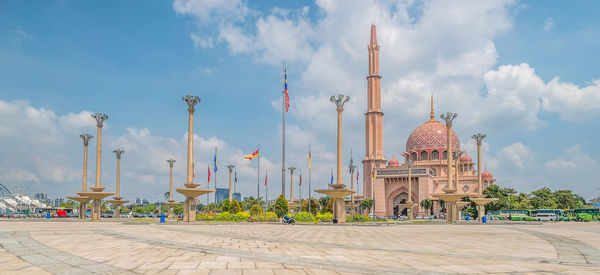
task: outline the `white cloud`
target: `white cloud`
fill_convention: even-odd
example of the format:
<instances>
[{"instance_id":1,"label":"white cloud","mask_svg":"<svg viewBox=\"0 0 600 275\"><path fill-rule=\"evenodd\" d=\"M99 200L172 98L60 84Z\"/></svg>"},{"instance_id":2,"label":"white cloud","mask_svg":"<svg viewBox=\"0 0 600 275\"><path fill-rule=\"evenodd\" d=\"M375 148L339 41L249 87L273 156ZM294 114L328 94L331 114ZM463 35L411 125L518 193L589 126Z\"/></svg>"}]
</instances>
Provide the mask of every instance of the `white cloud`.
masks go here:
<instances>
[{"instance_id":1,"label":"white cloud","mask_svg":"<svg viewBox=\"0 0 600 275\"><path fill-rule=\"evenodd\" d=\"M502 164L518 168L520 170L524 170L533 166L534 164L536 153L532 152L530 148L520 142L518 142L511 145L505 147L498 151L497 157L502 161Z\"/></svg>"},{"instance_id":2,"label":"white cloud","mask_svg":"<svg viewBox=\"0 0 600 275\"><path fill-rule=\"evenodd\" d=\"M14 182L18 183L27 182L39 182L39 178L34 174L24 169L20 168L15 168L5 172L5 173L0 176L1 177L3 182Z\"/></svg>"},{"instance_id":3,"label":"white cloud","mask_svg":"<svg viewBox=\"0 0 600 275\"><path fill-rule=\"evenodd\" d=\"M212 38L210 37L202 39L204 38L202 38L198 35L192 32L190 33L190 37L194 43L194 46L196 49L201 48L205 49L210 48L214 48L214 43Z\"/></svg>"},{"instance_id":4,"label":"white cloud","mask_svg":"<svg viewBox=\"0 0 600 275\"><path fill-rule=\"evenodd\" d=\"M545 32L549 32L553 27L554 26L554 22L553 18L549 17L547 17L544 21L543 29Z\"/></svg>"},{"instance_id":5,"label":"white cloud","mask_svg":"<svg viewBox=\"0 0 600 275\"><path fill-rule=\"evenodd\" d=\"M555 159L546 162L545 166L548 170L556 172L582 172L588 170L593 170L599 168L600 166L591 156L585 153L582 149L580 144L578 144L573 146L566 149L565 150L563 155Z\"/></svg>"}]
</instances>

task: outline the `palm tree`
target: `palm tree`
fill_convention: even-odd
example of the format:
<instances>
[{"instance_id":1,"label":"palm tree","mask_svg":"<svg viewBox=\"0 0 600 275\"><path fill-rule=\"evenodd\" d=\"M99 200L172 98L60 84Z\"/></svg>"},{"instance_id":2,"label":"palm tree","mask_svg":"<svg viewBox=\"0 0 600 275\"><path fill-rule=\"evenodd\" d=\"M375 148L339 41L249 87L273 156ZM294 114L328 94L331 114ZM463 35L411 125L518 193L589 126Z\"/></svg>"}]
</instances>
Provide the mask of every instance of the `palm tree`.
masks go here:
<instances>
[{"instance_id":1,"label":"palm tree","mask_svg":"<svg viewBox=\"0 0 600 275\"><path fill-rule=\"evenodd\" d=\"M445 201L442 199L439 200L440 207L442 210L445 209Z\"/></svg>"},{"instance_id":2,"label":"palm tree","mask_svg":"<svg viewBox=\"0 0 600 275\"><path fill-rule=\"evenodd\" d=\"M430 210L430 215L433 215L433 203L431 199L427 198L423 199L420 204L423 209L427 211L428 210Z\"/></svg>"}]
</instances>

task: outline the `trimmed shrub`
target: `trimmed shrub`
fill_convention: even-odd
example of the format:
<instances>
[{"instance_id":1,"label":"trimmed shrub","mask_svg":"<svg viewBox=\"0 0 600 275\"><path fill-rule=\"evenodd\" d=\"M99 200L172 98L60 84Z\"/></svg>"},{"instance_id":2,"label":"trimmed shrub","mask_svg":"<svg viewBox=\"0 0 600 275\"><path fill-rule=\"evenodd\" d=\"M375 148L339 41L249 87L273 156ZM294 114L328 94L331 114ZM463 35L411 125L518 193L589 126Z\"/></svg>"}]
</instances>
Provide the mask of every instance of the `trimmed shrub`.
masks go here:
<instances>
[{"instance_id":1,"label":"trimmed shrub","mask_svg":"<svg viewBox=\"0 0 600 275\"><path fill-rule=\"evenodd\" d=\"M316 215L320 206L316 199L311 199L310 206L310 211L312 215ZM309 210L309 200L304 200L302 204L302 211L308 212Z\"/></svg>"},{"instance_id":2,"label":"trimmed shrub","mask_svg":"<svg viewBox=\"0 0 600 275\"><path fill-rule=\"evenodd\" d=\"M267 222L274 222L279 221L279 218L278 218L276 213L274 212L267 212L265 213L260 215L260 221Z\"/></svg>"},{"instance_id":3,"label":"trimmed shrub","mask_svg":"<svg viewBox=\"0 0 600 275\"><path fill-rule=\"evenodd\" d=\"M322 222L331 222L333 218L333 214L331 212L327 212L325 213L321 213L317 214L316 219Z\"/></svg>"},{"instance_id":4,"label":"trimmed shrub","mask_svg":"<svg viewBox=\"0 0 600 275\"><path fill-rule=\"evenodd\" d=\"M241 208L239 203L235 200L235 199L231 201L229 209L229 213L235 214L241 211Z\"/></svg>"},{"instance_id":5,"label":"trimmed shrub","mask_svg":"<svg viewBox=\"0 0 600 275\"><path fill-rule=\"evenodd\" d=\"M275 212L279 219L286 215L289 211L288 203L282 193L277 199L275 203Z\"/></svg>"},{"instance_id":6,"label":"trimmed shrub","mask_svg":"<svg viewBox=\"0 0 600 275\"><path fill-rule=\"evenodd\" d=\"M208 214L204 213L198 213L200 214L196 214L196 220L214 220L216 216Z\"/></svg>"},{"instance_id":7,"label":"trimmed shrub","mask_svg":"<svg viewBox=\"0 0 600 275\"><path fill-rule=\"evenodd\" d=\"M249 217L250 219L250 214L246 212L239 212L235 214L227 212L223 212L223 213L216 216L215 220L218 221L226 221L243 222L248 221Z\"/></svg>"},{"instance_id":8,"label":"trimmed shrub","mask_svg":"<svg viewBox=\"0 0 600 275\"><path fill-rule=\"evenodd\" d=\"M263 215L263 210L261 206L260 208L258 204L254 204L251 208L250 211L250 215L253 216L257 216L258 213L260 213L260 215Z\"/></svg>"},{"instance_id":9,"label":"trimmed shrub","mask_svg":"<svg viewBox=\"0 0 600 275\"><path fill-rule=\"evenodd\" d=\"M222 211L227 212L229 212L229 210L231 203L229 200L230 199L225 199L227 200L224 200L222 208Z\"/></svg>"},{"instance_id":10,"label":"trimmed shrub","mask_svg":"<svg viewBox=\"0 0 600 275\"><path fill-rule=\"evenodd\" d=\"M371 221L371 218L367 216L363 215L360 215L355 214L351 215L347 215L346 218L348 222L367 222Z\"/></svg>"},{"instance_id":11,"label":"trimmed shrub","mask_svg":"<svg viewBox=\"0 0 600 275\"><path fill-rule=\"evenodd\" d=\"M310 215L310 221L309 220L309 213L305 211L302 212L290 215L298 222L318 222L317 221L317 217L316 219L315 215Z\"/></svg>"}]
</instances>

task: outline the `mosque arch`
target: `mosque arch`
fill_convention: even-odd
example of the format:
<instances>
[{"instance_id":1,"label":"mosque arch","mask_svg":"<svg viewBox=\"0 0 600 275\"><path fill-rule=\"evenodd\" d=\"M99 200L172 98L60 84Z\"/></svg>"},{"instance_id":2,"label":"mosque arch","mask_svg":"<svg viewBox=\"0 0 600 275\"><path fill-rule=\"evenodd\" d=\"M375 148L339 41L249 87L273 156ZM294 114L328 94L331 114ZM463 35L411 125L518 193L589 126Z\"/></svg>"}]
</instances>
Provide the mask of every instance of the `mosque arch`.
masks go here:
<instances>
[{"instance_id":1,"label":"mosque arch","mask_svg":"<svg viewBox=\"0 0 600 275\"><path fill-rule=\"evenodd\" d=\"M443 151L443 160L447 160L447 151Z\"/></svg>"}]
</instances>

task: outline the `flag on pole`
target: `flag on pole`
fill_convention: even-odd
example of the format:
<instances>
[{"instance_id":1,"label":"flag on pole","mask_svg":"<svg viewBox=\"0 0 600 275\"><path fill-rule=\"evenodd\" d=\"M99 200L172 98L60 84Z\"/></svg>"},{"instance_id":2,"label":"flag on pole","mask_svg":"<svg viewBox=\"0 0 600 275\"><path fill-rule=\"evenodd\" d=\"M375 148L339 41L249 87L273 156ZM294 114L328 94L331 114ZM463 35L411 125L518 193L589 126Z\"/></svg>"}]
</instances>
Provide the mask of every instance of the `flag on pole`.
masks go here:
<instances>
[{"instance_id":1,"label":"flag on pole","mask_svg":"<svg viewBox=\"0 0 600 275\"><path fill-rule=\"evenodd\" d=\"M333 184L333 180L334 180L332 169L331 172L331 180L330 184Z\"/></svg>"},{"instance_id":2,"label":"flag on pole","mask_svg":"<svg viewBox=\"0 0 600 275\"><path fill-rule=\"evenodd\" d=\"M267 181L268 175L265 175L265 186L267 186Z\"/></svg>"},{"instance_id":3,"label":"flag on pole","mask_svg":"<svg viewBox=\"0 0 600 275\"><path fill-rule=\"evenodd\" d=\"M287 70L288 69L284 68L284 89L285 93L286 107L286 112L290 111L289 110L289 105L290 107L289 101L289 97L287 83Z\"/></svg>"},{"instance_id":4,"label":"flag on pole","mask_svg":"<svg viewBox=\"0 0 600 275\"><path fill-rule=\"evenodd\" d=\"M244 156L245 159L252 159L256 158L259 154L259 149L256 150L256 151L251 154L247 155Z\"/></svg>"},{"instance_id":5,"label":"flag on pole","mask_svg":"<svg viewBox=\"0 0 600 275\"><path fill-rule=\"evenodd\" d=\"M208 177L207 182L211 183L210 182L210 167L208 164Z\"/></svg>"},{"instance_id":6,"label":"flag on pole","mask_svg":"<svg viewBox=\"0 0 600 275\"><path fill-rule=\"evenodd\" d=\"M299 181L299 185L303 184L302 183L302 176L300 172Z\"/></svg>"},{"instance_id":7,"label":"flag on pole","mask_svg":"<svg viewBox=\"0 0 600 275\"><path fill-rule=\"evenodd\" d=\"M372 169L372 176L374 181L376 178L376 174L373 166Z\"/></svg>"},{"instance_id":8,"label":"flag on pole","mask_svg":"<svg viewBox=\"0 0 600 275\"><path fill-rule=\"evenodd\" d=\"M214 164L214 172L216 173L218 169L217 168L217 156L216 147L215 149Z\"/></svg>"},{"instance_id":9,"label":"flag on pole","mask_svg":"<svg viewBox=\"0 0 600 275\"><path fill-rule=\"evenodd\" d=\"M357 169L357 173L356 177L357 183L359 179L359 172Z\"/></svg>"},{"instance_id":10,"label":"flag on pole","mask_svg":"<svg viewBox=\"0 0 600 275\"><path fill-rule=\"evenodd\" d=\"M235 172L234 181L236 184L238 180L237 179L237 172Z\"/></svg>"},{"instance_id":11,"label":"flag on pole","mask_svg":"<svg viewBox=\"0 0 600 275\"><path fill-rule=\"evenodd\" d=\"M309 161L309 170L311 167L311 153L309 149L308 163Z\"/></svg>"}]
</instances>

